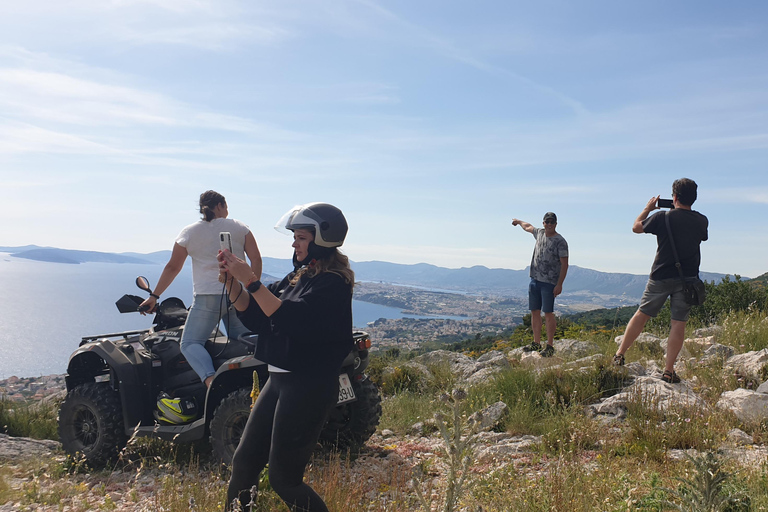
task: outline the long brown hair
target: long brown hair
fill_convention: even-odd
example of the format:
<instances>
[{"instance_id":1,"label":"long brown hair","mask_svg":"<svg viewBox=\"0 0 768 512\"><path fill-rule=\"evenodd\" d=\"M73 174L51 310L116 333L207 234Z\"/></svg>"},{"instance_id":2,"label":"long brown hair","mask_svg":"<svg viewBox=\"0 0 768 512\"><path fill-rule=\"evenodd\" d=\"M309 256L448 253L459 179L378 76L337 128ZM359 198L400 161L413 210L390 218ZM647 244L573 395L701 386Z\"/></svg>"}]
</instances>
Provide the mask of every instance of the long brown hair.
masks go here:
<instances>
[{"instance_id":1,"label":"long brown hair","mask_svg":"<svg viewBox=\"0 0 768 512\"><path fill-rule=\"evenodd\" d=\"M203 220L209 222L215 218L214 210L218 204L225 204L226 200L224 196L212 190L208 190L200 195L199 204L199 211L203 216Z\"/></svg>"},{"instance_id":2,"label":"long brown hair","mask_svg":"<svg viewBox=\"0 0 768 512\"><path fill-rule=\"evenodd\" d=\"M306 274L310 277L314 277L323 272L329 272L337 274L344 279L345 282L353 287L354 285L354 272L350 267L348 257L339 251L338 248L334 248L333 251L329 257L315 260L313 264L304 267L299 270L290 281L291 285L295 285L301 276Z\"/></svg>"}]
</instances>

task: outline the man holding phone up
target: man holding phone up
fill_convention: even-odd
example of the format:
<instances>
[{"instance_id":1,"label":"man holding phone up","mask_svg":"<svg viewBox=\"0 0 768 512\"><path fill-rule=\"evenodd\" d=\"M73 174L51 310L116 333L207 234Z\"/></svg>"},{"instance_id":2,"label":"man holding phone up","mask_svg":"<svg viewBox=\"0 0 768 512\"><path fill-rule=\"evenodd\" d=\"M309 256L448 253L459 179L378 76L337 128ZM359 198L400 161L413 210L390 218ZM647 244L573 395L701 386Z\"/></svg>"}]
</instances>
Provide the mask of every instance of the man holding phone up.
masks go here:
<instances>
[{"instance_id":1,"label":"man holding phone up","mask_svg":"<svg viewBox=\"0 0 768 512\"><path fill-rule=\"evenodd\" d=\"M665 217L668 216L684 277L698 277L700 261L700 242L708 240L708 218L690 208L697 197L697 183L687 178L675 180L672 186L673 199L670 211L655 214L649 217L651 212L662 207L670 207L667 200L652 197L635 221L632 230L636 233L651 233L657 236L657 249L650 276L639 307L627 326L620 346L613 360L614 365L624 366L624 355L642 331L648 319L656 316L670 296L671 327L667 345L665 369L661 379L668 383L677 383L681 381L673 368L683 344L686 323L690 312L690 305L686 303L683 294L683 285L677 269Z\"/></svg>"},{"instance_id":2,"label":"man holding phone up","mask_svg":"<svg viewBox=\"0 0 768 512\"><path fill-rule=\"evenodd\" d=\"M556 318L554 312L554 298L562 292L563 283L567 273L568 265L568 245L565 239L556 232L557 218L553 212L547 212L543 217L544 229L538 228L526 222L514 218L512 222L513 226L520 226L535 237L536 243L530 267L529 302L532 317L531 321L534 340L530 346L525 347L525 351L540 351L541 357L551 357L554 353L553 343L556 326ZM545 315L547 338L547 345L542 350L541 339L542 320L541 315L542 310Z\"/></svg>"}]
</instances>

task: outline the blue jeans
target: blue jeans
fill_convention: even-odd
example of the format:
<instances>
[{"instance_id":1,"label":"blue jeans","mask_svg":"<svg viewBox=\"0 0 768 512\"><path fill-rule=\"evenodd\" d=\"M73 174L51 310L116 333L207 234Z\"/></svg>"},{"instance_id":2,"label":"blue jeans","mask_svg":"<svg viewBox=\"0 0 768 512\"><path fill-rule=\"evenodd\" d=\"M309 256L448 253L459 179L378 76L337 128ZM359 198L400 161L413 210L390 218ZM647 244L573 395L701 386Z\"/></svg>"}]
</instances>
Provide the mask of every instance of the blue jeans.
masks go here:
<instances>
[{"instance_id":1,"label":"blue jeans","mask_svg":"<svg viewBox=\"0 0 768 512\"><path fill-rule=\"evenodd\" d=\"M204 382L207 377L216 374L210 354L205 350L205 344L222 318L229 338L235 339L249 330L239 321L234 310L227 311L226 300L222 295L201 294L195 295L183 330L180 349L187 361Z\"/></svg>"},{"instance_id":2,"label":"blue jeans","mask_svg":"<svg viewBox=\"0 0 768 512\"><path fill-rule=\"evenodd\" d=\"M552 313L554 310L554 302L555 298L553 293L555 286L554 284L539 281L532 278L529 287L529 309L532 311L536 311L540 310L546 313Z\"/></svg>"}]
</instances>

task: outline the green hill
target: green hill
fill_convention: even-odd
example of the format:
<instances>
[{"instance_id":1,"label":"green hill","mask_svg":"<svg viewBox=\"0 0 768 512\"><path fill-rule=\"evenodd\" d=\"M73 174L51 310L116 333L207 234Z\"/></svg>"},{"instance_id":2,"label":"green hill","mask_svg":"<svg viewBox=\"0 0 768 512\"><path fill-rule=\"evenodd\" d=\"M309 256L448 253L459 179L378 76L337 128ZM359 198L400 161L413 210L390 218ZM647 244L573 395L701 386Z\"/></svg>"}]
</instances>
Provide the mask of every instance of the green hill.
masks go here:
<instances>
[{"instance_id":1,"label":"green hill","mask_svg":"<svg viewBox=\"0 0 768 512\"><path fill-rule=\"evenodd\" d=\"M767 272L753 279L747 281L750 285L760 289L764 289L768 287L768 272Z\"/></svg>"}]
</instances>

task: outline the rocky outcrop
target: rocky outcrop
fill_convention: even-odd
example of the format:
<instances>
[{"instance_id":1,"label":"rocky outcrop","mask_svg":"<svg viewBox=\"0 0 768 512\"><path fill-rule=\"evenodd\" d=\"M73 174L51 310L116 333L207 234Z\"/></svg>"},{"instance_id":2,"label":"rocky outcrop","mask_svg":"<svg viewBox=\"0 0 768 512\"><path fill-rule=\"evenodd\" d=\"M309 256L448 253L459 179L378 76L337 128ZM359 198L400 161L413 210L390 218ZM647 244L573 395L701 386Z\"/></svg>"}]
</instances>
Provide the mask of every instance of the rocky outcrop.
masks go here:
<instances>
[{"instance_id":1,"label":"rocky outcrop","mask_svg":"<svg viewBox=\"0 0 768 512\"><path fill-rule=\"evenodd\" d=\"M745 389L738 389L731 391L727 391L723 393L717 403L717 407L732 411L741 421L750 422L760 422L768 419L768 394Z\"/></svg>"},{"instance_id":2,"label":"rocky outcrop","mask_svg":"<svg viewBox=\"0 0 768 512\"><path fill-rule=\"evenodd\" d=\"M11 437L4 434L0 434L0 460L16 460L50 455L54 452L60 449L60 442L49 440L39 440L23 437Z\"/></svg>"},{"instance_id":3,"label":"rocky outcrop","mask_svg":"<svg viewBox=\"0 0 768 512\"><path fill-rule=\"evenodd\" d=\"M756 378L760 377L763 370L768 364L768 349L764 349L759 351L754 351L728 357L724 367L733 369L740 374L746 376Z\"/></svg>"},{"instance_id":4,"label":"rocky outcrop","mask_svg":"<svg viewBox=\"0 0 768 512\"><path fill-rule=\"evenodd\" d=\"M622 417L628 403L632 401L642 401L647 407L665 411L678 407L692 407L703 410L708 408L707 404L700 396L695 393L688 382L684 381L678 384L669 384L659 379L660 374L654 372L648 376L637 377L634 382L620 393L588 407L594 415L608 415Z\"/></svg>"}]
</instances>

